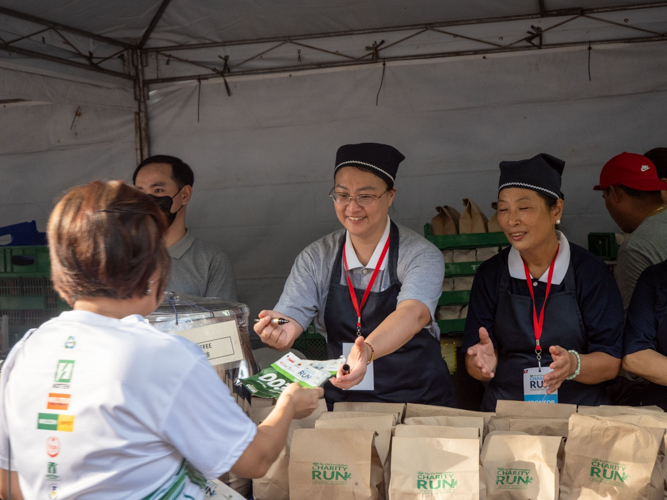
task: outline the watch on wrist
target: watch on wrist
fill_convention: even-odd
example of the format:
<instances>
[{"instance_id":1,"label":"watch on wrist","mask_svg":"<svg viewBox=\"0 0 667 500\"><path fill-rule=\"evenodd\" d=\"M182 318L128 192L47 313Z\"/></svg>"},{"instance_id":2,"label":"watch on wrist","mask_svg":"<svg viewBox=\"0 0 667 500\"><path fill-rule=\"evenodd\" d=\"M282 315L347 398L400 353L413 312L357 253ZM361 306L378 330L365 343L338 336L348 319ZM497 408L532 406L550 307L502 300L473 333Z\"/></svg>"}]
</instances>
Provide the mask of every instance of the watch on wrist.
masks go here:
<instances>
[{"instance_id":1,"label":"watch on wrist","mask_svg":"<svg viewBox=\"0 0 667 500\"><path fill-rule=\"evenodd\" d=\"M570 353L574 354L577 360L577 367L574 373L566 378L566 380L572 380L576 378L580 373L581 367L581 360L580 356L578 352L574 350L568 350L568 353Z\"/></svg>"}]
</instances>

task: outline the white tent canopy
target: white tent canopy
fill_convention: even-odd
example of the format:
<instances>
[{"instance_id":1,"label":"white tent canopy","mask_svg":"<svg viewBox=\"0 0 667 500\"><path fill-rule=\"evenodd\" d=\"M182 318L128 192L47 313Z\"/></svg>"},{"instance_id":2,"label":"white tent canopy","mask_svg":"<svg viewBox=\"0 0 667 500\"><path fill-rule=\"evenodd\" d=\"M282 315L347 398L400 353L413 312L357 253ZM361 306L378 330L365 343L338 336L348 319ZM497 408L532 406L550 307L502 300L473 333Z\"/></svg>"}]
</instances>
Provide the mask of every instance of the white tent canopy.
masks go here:
<instances>
[{"instance_id":1,"label":"white tent canopy","mask_svg":"<svg viewBox=\"0 0 667 500\"><path fill-rule=\"evenodd\" d=\"M274 306L296 254L307 244L339 226L328 196L336 148L345 143L371 141L391 143L408 157L399 170L394 218L420 232L438 204L460 207L462 197L474 198L491 216L490 204L496 197L498 162L547 152L566 160L564 230L572 241L585 246L588 231L617 231L599 196L591 191L604 162L621 151L642 152L665 143L665 110L667 106L667 2L535 0L443 2L420 0L399 5L373 0L365 2L339 2L167 0L72 1L0 0L0 176L0 226L35 219L43 230L55 198L72 185L98 178L130 179L138 156L157 153L179 156L193 167L196 177L193 199L188 211L188 230L226 250L235 264L241 300L250 304L253 313ZM135 133L137 112L144 123L144 137Z\"/></svg>"}]
</instances>

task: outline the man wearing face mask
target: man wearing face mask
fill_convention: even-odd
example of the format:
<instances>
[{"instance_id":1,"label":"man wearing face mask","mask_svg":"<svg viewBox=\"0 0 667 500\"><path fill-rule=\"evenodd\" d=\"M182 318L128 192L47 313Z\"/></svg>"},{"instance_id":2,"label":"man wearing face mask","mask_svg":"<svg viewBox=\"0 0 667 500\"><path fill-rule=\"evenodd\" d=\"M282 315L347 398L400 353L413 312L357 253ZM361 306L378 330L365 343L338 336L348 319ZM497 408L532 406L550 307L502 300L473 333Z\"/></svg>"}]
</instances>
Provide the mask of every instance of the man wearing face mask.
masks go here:
<instances>
[{"instance_id":1,"label":"man wearing face mask","mask_svg":"<svg viewBox=\"0 0 667 500\"><path fill-rule=\"evenodd\" d=\"M231 262L224 252L193 236L187 229L185 223L187 206L192 196L194 180L193 170L179 158L166 155L157 155L148 158L139 164L133 175L133 182L136 188L150 195L166 215L170 225L165 237L165 242L172 264L167 290L190 295L205 297L217 297L232 301L237 301L235 278Z\"/></svg>"}]
</instances>

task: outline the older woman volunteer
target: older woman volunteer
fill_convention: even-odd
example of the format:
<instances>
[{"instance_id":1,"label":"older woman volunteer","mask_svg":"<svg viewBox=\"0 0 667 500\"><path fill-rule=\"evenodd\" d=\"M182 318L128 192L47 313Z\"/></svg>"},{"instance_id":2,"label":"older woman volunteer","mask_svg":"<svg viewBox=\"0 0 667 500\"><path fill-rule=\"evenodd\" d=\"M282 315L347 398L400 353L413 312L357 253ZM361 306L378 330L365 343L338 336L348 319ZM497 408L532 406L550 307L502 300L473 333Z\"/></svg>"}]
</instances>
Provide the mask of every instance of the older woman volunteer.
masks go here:
<instances>
[{"instance_id":1,"label":"older woman volunteer","mask_svg":"<svg viewBox=\"0 0 667 500\"><path fill-rule=\"evenodd\" d=\"M498 220L512 246L480 266L473 283L462 348L467 349L466 364L468 372L476 379L488 382L482 404L482 410L493 411L498 399L545 401L591 405L609 403L603 382L613 379L619 371L622 351L623 307L620 293L609 270L602 261L583 248L568 242L566 236L555 229L563 212L561 181L564 162L548 154L540 154L530 160L500 163Z\"/></svg>"},{"instance_id":2,"label":"older woman volunteer","mask_svg":"<svg viewBox=\"0 0 667 500\"><path fill-rule=\"evenodd\" d=\"M169 272L169 258L162 240L168 225L158 206L146 195L120 182L96 182L70 190L54 209L48 227L53 280L56 290L74 308L27 334L10 352L2 371L2 400L0 406L0 497L8 499L7 469L18 470L19 490L13 473L12 498L46 499L165 500L204 499L205 478L215 478L230 470L247 477L262 477L285 445L291 419L306 416L315 408L322 389L304 389L293 383L281 396L271 415L257 428L239 408L199 347L179 336L158 332L143 319L159 305Z\"/></svg>"},{"instance_id":3,"label":"older woman volunteer","mask_svg":"<svg viewBox=\"0 0 667 500\"><path fill-rule=\"evenodd\" d=\"M262 311L255 329L265 343L280 350L288 349L313 319L319 331L327 337L329 358L337 358L344 353L351 368L349 375L341 371L324 390L328 405L338 401L370 401L405 402L447 405L455 405L454 387L447 367L440 353L438 328L433 316L441 290L444 273L444 264L440 251L425 239L409 229L394 222L387 216L396 192L394 185L397 169L404 156L389 145L366 143L342 146L337 152L333 188L330 193L336 213L343 228L312 243L297 257L280 299L273 311ZM269 323L271 319L281 316L291 320L287 324L274 326Z\"/></svg>"}]
</instances>

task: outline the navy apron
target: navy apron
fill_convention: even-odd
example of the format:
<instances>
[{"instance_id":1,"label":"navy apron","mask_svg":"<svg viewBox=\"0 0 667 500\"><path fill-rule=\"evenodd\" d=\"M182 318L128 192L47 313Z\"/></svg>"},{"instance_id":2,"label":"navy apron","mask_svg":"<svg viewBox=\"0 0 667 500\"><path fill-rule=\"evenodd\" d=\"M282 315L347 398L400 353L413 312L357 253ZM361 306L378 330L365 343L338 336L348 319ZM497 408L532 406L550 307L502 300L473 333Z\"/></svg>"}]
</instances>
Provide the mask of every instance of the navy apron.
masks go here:
<instances>
[{"instance_id":1,"label":"navy apron","mask_svg":"<svg viewBox=\"0 0 667 500\"><path fill-rule=\"evenodd\" d=\"M523 375L524 368L538 367L535 350L536 345L533 322L533 308L531 296L513 295L509 290L510 278L509 269L506 264L498 287L498 302L493 327L493 333L497 344L498 362L494 378L488 382L482 404L481 411L495 411L497 400L524 400ZM564 280L562 290L556 293L550 292L544 314L544 325L540 342L542 349L542 366L547 367L553 361L549 349L553 344L568 350L575 350L581 354L588 354L588 342L576 295L576 288L573 267L570 263ZM558 389L558 402L594 406L610 403L604 384L592 385L582 384L573 380L565 380ZM539 315L540 310L538 297L537 310ZM532 286L532 279L527 285Z\"/></svg>"},{"instance_id":2,"label":"navy apron","mask_svg":"<svg viewBox=\"0 0 667 500\"><path fill-rule=\"evenodd\" d=\"M456 407L456 402L454 385L446 363L442 357L439 342L426 329L422 329L411 340L394 352L372 362L374 369L374 391L344 391L327 382L325 389L325 397L330 409L334 402L380 402L417 403ZM331 276L324 318L327 333L328 353L330 360L342 356L342 346L343 342L354 343L357 337L357 314L352 303L348 286L341 284L343 248L346 242L343 234ZM374 331L387 317L396 310L397 300L401 287L397 274L399 246L399 232L397 226L391 221L390 240L387 267L390 278L390 286L384 291L370 293L362 310L361 332L364 338ZM365 290L354 289L360 304Z\"/></svg>"}]
</instances>

